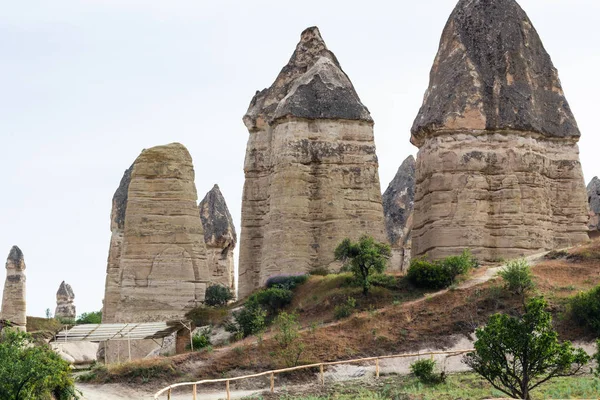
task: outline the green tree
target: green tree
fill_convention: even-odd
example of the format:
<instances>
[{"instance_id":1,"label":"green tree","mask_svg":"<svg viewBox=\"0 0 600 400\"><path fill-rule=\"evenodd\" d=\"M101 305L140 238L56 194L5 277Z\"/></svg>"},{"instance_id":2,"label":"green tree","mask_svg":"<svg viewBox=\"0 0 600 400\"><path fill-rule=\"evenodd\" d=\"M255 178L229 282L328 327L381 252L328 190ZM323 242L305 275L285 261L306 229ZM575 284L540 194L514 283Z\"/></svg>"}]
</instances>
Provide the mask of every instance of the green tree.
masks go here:
<instances>
[{"instance_id":1,"label":"green tree","mask_svg":"<svg viewBox=\"0 0 600 400\"><path fill-rule=\"evenodd\" d=\"M102 320L102 311L95 311L97 312L82 313L76 321L76 324L101 324Z\"/></svg>"},{"instance_id":2,"label":"green tree","mask_svg":"<svg viewBox=\"0 0 600 400\"><path fill-rule=\"evenodd\" d=\"M533 276L529 265L526 260L522 259L509 261L507 264L498 274L505 282L505 288L509 291L517 295L521 296L523 302L525 302L525 297L526 293L532 290L535 286L533 282Z\"/></svg>"},{"instance_id":3,"label":"green tree","mask_svg":"<svg viewBox=\"0 0 600 400\"><path fill-rule=\"evenodd\" d=\"M335 259L344 263L344 268L352 272L357 280L361 285L363 289L363 294L367 295L370 287L369 276L375 273L382 273L387 265L387 261L391 255L390 246L384 243L376 242L372 237L366 236L362 236L357 243L353 243L350 239L346 238L339 244L335 250Z\"/></svg>"},{"instance_id":4,"label":"green tree","mask_svg":"<svg viewBox=\"0 0 600 400\"><path fill-rule=\"evenodd\" d=\"M293 313L289 314L285 312L281 312L276 318L274 323L276 328L276 332L274 337L279 347L278 354L283 360L287 367L293 367L297 365L300 357L304 349L304 344L299 341L300 335L300 326L297 315Z\"/></svg>"},{"instance_id":5,"label":"green tree","mask_svg":"<svg viewBox=\"0 0 600 400\"><path fill-rule=\"evenodd\" d=\"M463 361L493 385L497 389L510 396L521 399L530 399L530 392L542 384L555 377L575 375L591 358L581 349L575 349L570 342L559 343L557 332L552 328L552 315L544 310L547 304L543 298L531 298L525 305L525 311L523 315L516 317L500 314L492 315L485 327L476 330L475 352L468 353Z\"/></svg>"},{"instance_id":6,"label":"green tree","mask_svg":"<svg viewBox=\"0 0 600 400\"><path fill-rule=\"evenodd\" d=\"M23 332L5 329L0 338L0 398L5 400L44 399L54 398L58 400L78 399L71 376L70 365L59 357L48 345L36 345L31 336Z\"/></svg>"}]
</instances>

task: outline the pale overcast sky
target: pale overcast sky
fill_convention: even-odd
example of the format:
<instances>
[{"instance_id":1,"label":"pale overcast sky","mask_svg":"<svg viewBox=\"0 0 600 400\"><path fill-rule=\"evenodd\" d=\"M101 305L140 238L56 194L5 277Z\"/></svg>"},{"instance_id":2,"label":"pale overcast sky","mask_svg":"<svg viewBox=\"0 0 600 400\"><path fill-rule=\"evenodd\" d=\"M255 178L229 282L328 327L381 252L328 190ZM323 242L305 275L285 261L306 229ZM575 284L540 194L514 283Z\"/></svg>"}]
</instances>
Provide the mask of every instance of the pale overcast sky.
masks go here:
<instances>
[{"instance_id":1,"label":"pale overcast sky","mask_svg":"<svg viewBox=\"0 0 600 400\"><path fill-rule=\"evenodd\" d=\"M177 141L187 146L194 160L199 200L217 182L225 196L239 232L244 155L248 134L241 120L255 91L269 86L290 57L303 29L317 24L326 43L336 55L374 119L382 192L405 157L417 151L409 142L409 130L421 103L442 30L456 0L387 1L311 0L298 1L110 0L5 1L0 10L0 132L2 147L0 162L0 257L5 257L14 243L22 248L26 260L28 315L43 316L46 308L55 309L55 294L62 279L73 286L78 313L101 309L110 236L111 199L123 174L143 148ZM596 0L521 0L559 71L565 92L581 130L581 156L586 182L600 172L598 117L600 106L600 2ZM0 288L6 273L0 272Z\"/></svg>"}]
</instances>

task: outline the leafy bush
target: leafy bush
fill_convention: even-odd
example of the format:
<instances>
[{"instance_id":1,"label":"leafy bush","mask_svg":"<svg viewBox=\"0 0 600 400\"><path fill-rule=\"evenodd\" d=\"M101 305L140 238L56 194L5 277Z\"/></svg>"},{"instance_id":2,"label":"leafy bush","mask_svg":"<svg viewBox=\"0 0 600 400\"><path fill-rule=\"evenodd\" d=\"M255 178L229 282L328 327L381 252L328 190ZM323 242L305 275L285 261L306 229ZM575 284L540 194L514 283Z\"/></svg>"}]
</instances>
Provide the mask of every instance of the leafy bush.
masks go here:
<instances>
[{"instance_id":1,"label":"leafy bush","mask_svg":"<svg viewBox=\"0 0 600 400\"><path fill-rule=\"evenodd\" d=\"M221 325L228 315L227 309L223 308L217 308L202 306L193 309L189 311L185 314L186 318L192 321L198 327L202 326L211 325L216 326Z\"/></svg>"},{"instance_id":2,"label":"leafy bush","mask_svg":"<svg viewBox=\"0 0 600 400\"><path fill-rule=\"evenodd\" d=\"M412 259L407 272L407 278L417 286L433 289L438 289L445 288L453 284L457 276L465 273L477 265L477 260L473 258L468 250L464 250L460 256L451 256L441 260L431 262L423 258L418 258Z\"/></svg>"},{"instance_id":3,"label":"leafy bush","mask_svg":"<svg viewBox=\"0 0 600 400\"><path fill-rule=\"evenodd\" d=\"M45 399L54 398L58 400L69 400L78 398L71 375L71 366L47 345L35 345L31 336L27 333L5 329L0 337L0 398L8 400L31 399Z\"/></svg>"},{"instance_id":4,"label":"leafy bush","mask_svg":"<svg viewBox=\"0 0 600 400\"><path fill-rule=\"evenodd\" d=\"M102 311L95 311L97 312L82 313L76 321L76 324L101 324L102 320Z\"/></svg>"},{"instance_id":5,"label":"leafy bush","mask_svg":"<svg viewBox=\"0 0 600 400\"><path fill-rule=\"evenodd\" d=\"M353 313L355 308L356 308L356 300L352 297L348 297L346 302L344 304L336 306L334 309L334 318L338 320L341 319L349 317Z\"/></svg>"},{"instance_id":6,"label":"leafy bush","mask_svg":"<svg viewBox=\"0 0 600 400\"><path fill-rule=\"evenodd\" d=\"M274 338L277 343L279 348L277 352L278 356L282 359L287 367L292 367L297 366L300 356L304 349L304 344L299 341L300 335L299 331L300 327L297 314L289 314L285 312L281 312L275 320L274 323L276 330Z\"/></svg>"},{"instance_id":7,"label":"leafy bush","mask_svg":"<svg viewBox=\"0 0 600 400\"><path fill-rule=\"evenodd\" d=\"M308 279L308 275L301 273L299 274L287 274L275 275L268 278L266 282L266 287L269 288L274 288L272 287L283 289L292 290L299 285L305 283Z\"/></svg>"},{"instance_id":8,"label":"leafy bush","mask_svg":"<svg viewBox=\"0 0 600 400\"><path fill-rule=\"evenodd\" d=\"M225 327L227 331L238 334L242 337L246 337L261 332L265 327L265 321L267 313L262 307L256 304L248 304L239 311L233 313L234 322L229 324Z\"/></svg>"},{"instance_id":9,"label":"leafy bush","mask_svg":"<svg viewBox=\"0 0 600 400\"><path fill-rule=\"evenodd\" d=\"M385 288L390 289L397 289L398 287L399 281L397 277L391 275L381 274L375 274L370 277L370 282L372 286L376 286Z\"/></svg>"},{"instance_id":10,"label":"leafy bush","mask_svg":"<svg viewBox=\"0 0 600 400\"><path fill-rule=\"evenodd\" d=\"M534 288L533 278L530 267L526 260L522 259L509 261L507 265L497 274L504 280L506 289L518 295L522 295Z\"/></svg>"},{"instance_id":11,"label":"leafy bush","mask_svg":"<svg viewBox=\"0 0 600 400\"><path fill-rule=\"evenodd\" d=\"M212 330L211 327L205 327L196 333L192 336L192 340L193 350L197 351L205 348L211 345L210 336Z\"/></svg>"},{"instance_id":12,"label":"leafy bush","mask_svg":"<svg viewBox=\"0 0 600 400\"><path fill-rule=\"evenodd\" d=\"M600 335L600 285L588 291L579 293L570 299L569 306L571 314L578 323L585 326L598 335Z\"/></svg>"},{"instance_id":13,"label":"leafy bush","mask_svg":"<svg viewBox=\"0 0 600 400\"><path fill-rule=\"evenodd\" d=\"M329 275L329 272L327 268L325 267L318 267L310 271L310 275L321 276L325 276Z\"/></svg>"},{"instance_id":14,"label":"leafy bush","mask_svg":"<svg viewBox=\"0 0 600 400\"><path fill-rule=\"evenodd\" d=\"M205 295L205 304L209 306L224 306L235 297L229 288L222 285L212 285L206 288Z\"/></svg>"},{"instance_id":15,"label":"leafy bush","mask_svg":"<svg viewBox=\"0 0 600 400\"><path fill-rule=\"evenodd\" d=\"M596 369L594 372L596 376L600 378L600 339L597 339L596 344L597 351L593 357L596 363Z\"/></svg>"},{"instance_id":16,"label":"leafy bush","mask_svg":"<svg viewBox=\"0 0 600 400\"><path fill-rule=\"evenodd\" d=\"M273 316L279 310L291 303L293 296L293 292L290 290L277 287L272 287L267 289L263 289L253 294L248 298L247 305L255 305L262 306L267 311L270 316Z\"/></svg>"},{"instance_id":17,"label":"leafy bush","mask_svg":"<svg viewBox=\"0 0 600 400\"><path fill-rule=\"evenodd\" d=\"M431 359L421 359L423 360L418 360L410 365L410 369L412 374L421 382L425 384L437 384L445 382L446 378L445 371L438 374L434 372L436 366L436 362Z\"/></svg>"}]
</instances>

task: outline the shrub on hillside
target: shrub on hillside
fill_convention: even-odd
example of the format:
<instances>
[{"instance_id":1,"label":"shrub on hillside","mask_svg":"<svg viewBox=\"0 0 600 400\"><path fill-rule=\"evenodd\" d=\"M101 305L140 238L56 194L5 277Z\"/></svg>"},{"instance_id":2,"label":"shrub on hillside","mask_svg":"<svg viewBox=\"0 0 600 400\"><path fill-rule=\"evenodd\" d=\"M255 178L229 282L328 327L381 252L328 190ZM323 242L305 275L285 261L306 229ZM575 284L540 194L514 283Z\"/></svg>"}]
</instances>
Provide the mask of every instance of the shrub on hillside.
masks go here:
<instances>
[{"instance_id":1,"label":"shrub on hillside","mask_svg":"<svg viewBox=\"0 0 600 400\"><path fill-rule=\"evenodd\" d=\"M585 326L598 335L600 335L600 285L586 292L581 292L570 299L569 306L571 314L578 323Z\"/></svg>"},{"instance_id":2,"label":"shrub on hillside","mask_svg":"<svg viewBox=\"0 0 600 400\"><path fill-rule=\"evenodd\" d=\"M194 325L199 327L202 326L211 325L216 326L221 324L226 318L228 314L227 309L223 308L216 308L203 306L199 306L189 311L185 315L185 317L192 321L193 321Z\"/></svg>"},{"instance_id":3,"label":"shrub on hillside","mask_svg":"<svg viewBox=\"0 0 600 400\"><path fill-rule=\"evenodd\" d=\"M510 291L518 295L522 296L527 292L534 288L533 277L530 267L526 260L522 259L509 261L507 264L498 274L501 276L505 283L505 288Z\"/></svg>"},{"instance_id":4,"label":"shrub on hillside","mask_svg":"<svg viewBox=\"0 0 600 400\"><path fill-rule=\"evenodd\" d=\"M445 372L437 373L435 372L436 362L431 359L421 359L411 364L410 367L411 372L421 383L428 384L439 384L445 382L446 378Z\"/></svg>"},{"instance_id":5,"label":"shrub on hillside","mask_svg":"<svg viewBox=\"0 0 600 400\"><path fill-rule=\"evenodd\" d=\"M293 296L293 292L290 290L277 287L272 287L267 289L263 289L253 294L248 298L247 305L255 305L262 306L270 315L274 315L279 310L291 303Z\"/></svg>"},{"instance_id":6,"label":"shrub on hillside","mask_svg":"<svg viewBox=\"0 0 600 400\"><path fill-rule=\"evenodd\" d=\"M205 295L205 304L209 306L224 306L235 297L229 288L222 285L212 285L206 288Z\"/></svg>"},{"instance_id":7,"label":"shrub on hillside","mask_svg":"<svg viewBox=\"0 0 600 400\"><path fill-rule=\"evenodd\" d=\"M321 276L325 276L329 275L329 270L325 267L318 267L310 271L310 275Z\"/></svg>"},{"instance_id":8,"label":"shrub on hillside","mask_svg":"<svg viewBox=\"0 0 600 400\"><path fill-rule=\"evenodd\" d=\"M305 283L308 279L308 275L301 273L299 274L287 274L275 275L268 278L266 282L266 287L269 288L275 287L278 288L292 290L299 285Z\"/></svg>"},{"instance_id":9,"label":"shrub on hillside","mask_svg":"<svg viewBox=\"0 0 600 400\"><path fill-rule=\"evenodd\" d=\"M281 312L275 320L274 324L276 331L274 338L278 345L277 355L282 359L287 367L297 367L300 356L304 349L304 345L300 340L300 325L297 314Z\"/></svg>"},{"instance_id":10,"label":"shrub on hillside","mask_svg":"<svg viewBox=\"0 0 600 400\"><path fill-rule=\"evenodd\" d=\"M451 256L441 260L431 262L423 258L416 258L412 260L408 269L407 274L408 279L417 286L433 289L439 289L447 287L453 284L457 276L466 273L470 269L477 265L477 260L473 258L468 250L464 250L460 256Z\"/></svg>"},{"instance_id":11,"label":"shrub on hillside","mask_svg":"<svg viewBox=\"0 0 600 400\"><path fill-rule=\"evenodd\" d=\"M193 350L197 351L205 348L211 345L210 337L211 331L211 327L206 327L201 329L192 336L192 340Z\"/></svg>"},{"instance_id":12,"label":"shrub on hillside","mask_svg":"<svg viewBox=\"0 0 600 400\"><path fill-rule=\"evenodd\" d=\"M348 297L346 302L343 304L339 305L334 308L334 318L337 320L349 317L353 313L355 308L356 308L356 300L352 297Z\"/></svg>"},{"instance_id":13,"label":"shrub on hillside","mask_svg":"<svg viewBox=\"0 0 600 400\"><path fill-rule=\"evenodd\" d=\"M240 310L233 313L234 322L227 325L226 330L242 337L246 337L261 332L265 327L265 321L267 313L262 307L257 304L248 304Z\"/></svg>"}]
</instances>

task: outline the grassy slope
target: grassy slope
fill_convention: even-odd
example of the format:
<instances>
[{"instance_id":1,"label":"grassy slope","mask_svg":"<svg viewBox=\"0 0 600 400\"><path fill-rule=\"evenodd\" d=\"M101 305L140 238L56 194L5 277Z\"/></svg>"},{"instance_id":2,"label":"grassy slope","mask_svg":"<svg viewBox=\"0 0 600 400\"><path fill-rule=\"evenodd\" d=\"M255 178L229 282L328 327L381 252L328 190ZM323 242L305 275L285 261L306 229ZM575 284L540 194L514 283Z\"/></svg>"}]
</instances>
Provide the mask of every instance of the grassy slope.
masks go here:
<instances>
[{"instance_id":1,"label":"grassy slope","mask_svg":"<svg viewBox=\"0 0 600 400\"><path fill-rule=\"evenodd\" d=\"M452 289L439 296L429 297L425 292L414 289L405 280L398 277L395 283L386 287L374 287L368 298L362 297L360 288L350 285L348 274L324 276L314 276L306 283L297 288L294 300L287 310L297 312L304 328L301 338L305 345L300 363L337 360L412 351L432 345L450 345L448 337L453 334L471 334L476 326L484 324L488 316L496 312L514 312L520 308L519 300L500 289L500 281L491 281L466 289ZM110 367L97 379L102 381L151 382L157 385L181 380L215 378L240 375L253 371L260 371L282 367L282 361L277 355L277 346L268 330L261 338L251 337L215 351L186 354L164 359L160 363L170 373L156 373L157 361L142 361ZM533 268L539 293L548 299L555 318L555 323L562 339L574 340L592 338L584 330L574 325L564 314L566 299L580 290L586 290L600 283L600 240L589 245L573 249L568 254L560 254L558 259L544 261ZM349 295L357 299L357 312L349 318L339 321L334 320L333 313L336 306L345 302ZM482 274L483 270L477 270L474 275Z\"/></svg>"}]
</instances>

